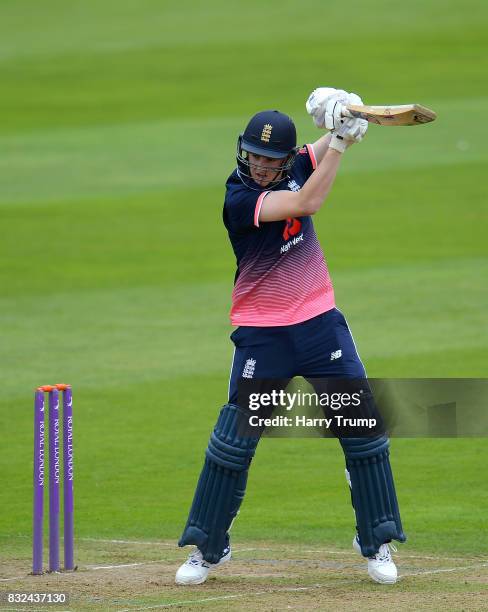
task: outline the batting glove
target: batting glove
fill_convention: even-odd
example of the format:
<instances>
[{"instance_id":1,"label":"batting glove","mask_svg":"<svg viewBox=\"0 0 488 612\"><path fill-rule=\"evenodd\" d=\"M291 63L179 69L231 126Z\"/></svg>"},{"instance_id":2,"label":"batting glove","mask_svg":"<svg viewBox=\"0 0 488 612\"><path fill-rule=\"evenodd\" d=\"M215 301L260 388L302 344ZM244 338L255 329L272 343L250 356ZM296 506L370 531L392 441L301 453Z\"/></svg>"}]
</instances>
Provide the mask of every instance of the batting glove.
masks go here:
<instances>
[{"instance_id":1,"label":"batting glove","mask_svg":"<svg viewBox=\"0 0 488 612\"><path fill-rule=\"evenodd\" d=\"M368 122L362 119L346 118L342 118L340 126L335 130L332 131L332 137L328 147L343 153L350 144L361 142L367 130Z\"/></svg>"},{"instance_id":2,"label":"batting glove","mask_svg":"<svg viewBox=\"0 0 488 612\"><path fill-rule=\"evenodd\" d=\"M325 108L325 115L324 120L325 128L329 130L337 130L342 124L344 117L350 116L346 110L347 104L357 104L362 105L363 103L361 99L357 94L348 93L344 96L333 98L331 97L327 100Z\"/></svg>"},{"instance_id":3,"label":"batting glove","mask_svg":"<svg viewBox=\"0 0 488 612\"><path fill-rule=\"evenodd\" d=\"M336 132L341 135L343 139L351 143L357 143L361 142L368 128L368 122L364 119L357 118L355 119L346 119L343 124L341 128Z\"/></svg>"},{"instance_id":4,"label":"batting glove","mask_svg":"<svg viewBox=\"0 0 488 612\"><path fill-rule=\"evenodd\" d=\"M321 87L314 90L307 99L306 106L307 113L312 116L315 125L319 128L326 128L325 118L326 108L329 102L334 102L341 99L346 101L348 96L347 92L328 87Z\"/></svg>"}]
</instances>

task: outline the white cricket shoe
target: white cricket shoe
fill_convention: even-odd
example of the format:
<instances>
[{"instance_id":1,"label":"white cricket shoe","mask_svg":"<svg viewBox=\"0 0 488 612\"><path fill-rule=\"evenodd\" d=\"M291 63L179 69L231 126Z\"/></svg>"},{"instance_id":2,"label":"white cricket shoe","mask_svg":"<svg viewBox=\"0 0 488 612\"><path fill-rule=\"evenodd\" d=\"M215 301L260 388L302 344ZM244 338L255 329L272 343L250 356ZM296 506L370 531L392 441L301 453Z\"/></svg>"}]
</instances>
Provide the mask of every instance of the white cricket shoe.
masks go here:
<instances>
[{"instance_id":1,"label":"white cricket shoe","mask_svg":"<svg viewBox=\"0 0 488 612\"><path fill-rule=\"evenodd\" d=\"M395 584L398 578L397 569L391 555L390 547L395 553L397 549L391 543L390 545L385 543L380 548L377 554L368 558L368 575L375 581L382 584ZM360 546L357 534L353 540L353 547L358 553L362 555Z\"/></svg>"},{"instance_id":2,"label":"white cricket shoe","mask_svg":"<svg viewBox=\"0 0 488 612\"><path fill-rule=\"evenodd\" d=\"M207 578L210 571L214 568L231 559L231 550L229 545L224 550L218 563L209 563L203 559L203 555L199 549L190 554L186 562L180 566L176 574L175 580L176 584L183 585L195 585L202 584Z\"/></svg>"}]
</instances>

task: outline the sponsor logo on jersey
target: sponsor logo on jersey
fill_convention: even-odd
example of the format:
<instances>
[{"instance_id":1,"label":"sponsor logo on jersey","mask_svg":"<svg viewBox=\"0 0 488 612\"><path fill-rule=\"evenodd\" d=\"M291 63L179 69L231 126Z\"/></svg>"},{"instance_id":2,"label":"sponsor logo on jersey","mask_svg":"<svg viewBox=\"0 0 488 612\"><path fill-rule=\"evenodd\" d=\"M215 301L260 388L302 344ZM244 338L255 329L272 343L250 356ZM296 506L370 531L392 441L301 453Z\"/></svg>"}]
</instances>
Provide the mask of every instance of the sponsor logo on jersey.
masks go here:
<instances>
[{"instance_id":1,"label":"sponsor logo on jersey","mask_svg":"<svg viewBox=\"0 0 488 612\"><path fill-rule=\"evenodd\" d=\"M330 361L332 361L338 359L342 357L342 350L340 349L337 350L332 352L330 356Z\"/></svg>"},{"instance_id":2,"label":"sponsor logo on jersey","mask_svg":"<svg viewBox=\"0 0 488 612\"><path fill-rule=\"evenodd\" d=\"M302 232L300 235L290 240L285 244L281 247L280 252L281 254L285 253L293 246L301 242L303 242L304 238L304 236Z\"/></svg>"},{"instance_id":3,"label":"sponsor logo on jersey","mask_svg":"<svg viewBox=\"0 0 488 612\"><path fill-rule=\"evenodd\" d=\"M296 192L300 191L301 187L300 186L294 179L290 179L287 186L292 192Z\"/></svg>"},{"instance_id":4,"label":"sponsor logo on jersey","mask_svg":"<svg viewBox=\"0 0 488 612\"><path fill-rule=\"evenodd\" d=\"M301 229L301 223L298 219L294 218L287 218L285 222L285 227L283 233L283 239L288 240L299 233Z\"/></svg>"}]
</instances>

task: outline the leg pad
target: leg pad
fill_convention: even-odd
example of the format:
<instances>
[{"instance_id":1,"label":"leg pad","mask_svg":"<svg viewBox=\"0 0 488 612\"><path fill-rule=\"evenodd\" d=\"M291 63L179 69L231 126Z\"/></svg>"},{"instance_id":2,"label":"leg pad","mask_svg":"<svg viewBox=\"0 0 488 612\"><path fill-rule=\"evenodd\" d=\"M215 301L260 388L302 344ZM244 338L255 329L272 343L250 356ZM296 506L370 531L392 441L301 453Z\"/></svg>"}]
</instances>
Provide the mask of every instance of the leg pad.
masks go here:
<instances>
[{"instance_id":1,"label":"leg pad","mask_svg":"<svg viewBox=\"0 0 488 612\"><path fill-rule=\"evenodd\" d=\"M366 557L372 556L377 553L381 545L394 539L403 542L407 539L403 532L389 457L389 442L387 437L382 435L372 438L344 438L340 440L345 455L347 469L350 475L353 505L355 510L360 543L362 554Z\"/></svg>"},{"instance_id":2,"label":"leg pad","mask_svg":"<svg viewBox=\"0 0 488 612\"><path fill-rule=\"evenodd\" d=\"M194 543L200 550L205 560L211 563L217 563L228 541L228 531L233 520L237 514L245 493L249 466L260 437L252 437L246 434L245 421L249 416L237 405L227 404L222 409L206 450L205 462L200 476L185 529L179 543L179 547Z\"/></svg>"}]
</instances>

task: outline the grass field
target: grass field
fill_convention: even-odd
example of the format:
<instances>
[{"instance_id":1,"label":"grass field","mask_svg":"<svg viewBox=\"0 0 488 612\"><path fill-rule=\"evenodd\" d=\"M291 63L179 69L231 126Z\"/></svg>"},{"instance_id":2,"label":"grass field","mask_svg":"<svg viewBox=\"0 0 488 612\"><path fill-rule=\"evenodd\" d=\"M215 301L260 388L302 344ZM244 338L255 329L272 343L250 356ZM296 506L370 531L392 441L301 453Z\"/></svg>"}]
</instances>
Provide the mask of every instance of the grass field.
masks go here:
<instances>
[{"instance_id":1,"label":"grass field","mask_svg":"<svg viewBox=\"0 0 488 612\"><path fill-rule=\"evenodd\" d=\"M265 439L258 449L240 519L235 523L236 564L197 591L173 588L173 572L184 555L173 546L184 524L208 436L219 408L225 401L232 350L228 315L235 262L221 221L224 183L234 166L235 138L253 112L274 106L295 117L301 143L320 137L304 110L305 97L317 85L332 85L359 92L367 104L420 102L438 111L436 123L416 128L390 129L371 126L364 143L348 151L328 203L314 220L333 277L338 305L345 312L370 377L485 377L488 371L486 205L488 62L486 36L488 9L480 0L412 0L406 4L376 0L373 7L357 0L330 6L316 0L271 2L106 0L97 3L5 0L0 4L0 219L0 326L1 400L0 591L63 587L72 594L72 609L135 609L168 604L209 609L347 609L348 601L369 609L488 609L487 439L393 440L393 463L408 543L398 553L401 581L386 595L369 582L350 550L353 522L343 475L343 459L335 441ZM67 380L74 389L76 473L76 529L79 571L75 576L29 578L32 480L32 399L35 385ZM113 572L95 567L139 563Z\"/></svg>"}]
</instances>

